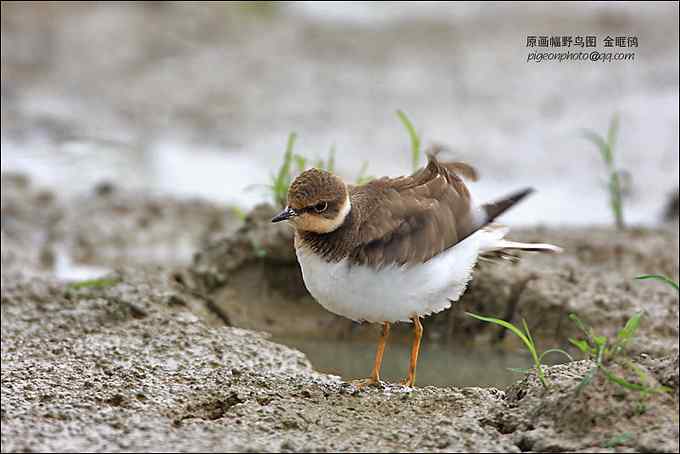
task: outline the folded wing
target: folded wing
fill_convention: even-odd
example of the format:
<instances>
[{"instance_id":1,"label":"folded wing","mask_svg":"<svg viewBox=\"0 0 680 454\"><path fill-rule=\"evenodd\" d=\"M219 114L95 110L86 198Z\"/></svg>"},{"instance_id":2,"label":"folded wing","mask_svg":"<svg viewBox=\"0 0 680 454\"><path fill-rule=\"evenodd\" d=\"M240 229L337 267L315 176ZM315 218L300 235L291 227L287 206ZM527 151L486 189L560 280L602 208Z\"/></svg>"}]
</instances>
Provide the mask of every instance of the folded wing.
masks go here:
<instances>
[{"instance_id":1,"label":"folded wing","mask_svg":"<svg viewBox=\"0 0 680 454\"><path fill-rule=\"evenodd\" d=\"M434 155L429 155L427 166L409 176L394 178L383 178L350 189L352 200L362 200L361 204L353 204L360 211L356 214L360 220L351 257L352 262L378 267L394 264L401 265L424 262L461 241L486 223L484 213L477 214L471 205L469 192L459 173L469 178L476 178L476 172L465 163L445 163L438 161Z\"/></svg>"}]
</instances>

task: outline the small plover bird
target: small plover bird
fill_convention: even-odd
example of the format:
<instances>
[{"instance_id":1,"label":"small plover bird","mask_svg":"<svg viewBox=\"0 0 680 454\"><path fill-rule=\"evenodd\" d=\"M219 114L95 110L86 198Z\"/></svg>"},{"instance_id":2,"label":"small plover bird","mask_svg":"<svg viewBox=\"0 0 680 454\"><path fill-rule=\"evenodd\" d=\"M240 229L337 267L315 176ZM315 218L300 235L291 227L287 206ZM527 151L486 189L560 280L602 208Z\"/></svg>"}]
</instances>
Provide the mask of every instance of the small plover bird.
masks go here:
<instances>
[{"instance_id":1,"label":"small plover bird","mask_svg":"<svg viewBox=\"0 0 680 454\"><path fill-rule=\"evenodd\" d=\"M415 383L417 361L423 329L419 318L445 310L463 294L472 276L473 268L480 257L510 257L515 251L560 252L559 248L553 245L512 242L504 238L508 230L491 222L530 193L532 189L525 189L492 203L476 205L471 202L470 194L461 177L476 179L475 170L463 162L440 162L434 154L428 154L428 164L411 175L394 178L383 177L361 185L348 185L340 178L328 172L316 169L306 170L295 179L289 188L286 208L271 222L289 221L295 229L295 248L306 287L314 298L327 310L355 321L383 324L372 374L359 384L379 383L382 358L392 322L411 322L414 326L414 339L411 351L408 375L402 384L411 387Z\"/></svg>"}]
</instances>

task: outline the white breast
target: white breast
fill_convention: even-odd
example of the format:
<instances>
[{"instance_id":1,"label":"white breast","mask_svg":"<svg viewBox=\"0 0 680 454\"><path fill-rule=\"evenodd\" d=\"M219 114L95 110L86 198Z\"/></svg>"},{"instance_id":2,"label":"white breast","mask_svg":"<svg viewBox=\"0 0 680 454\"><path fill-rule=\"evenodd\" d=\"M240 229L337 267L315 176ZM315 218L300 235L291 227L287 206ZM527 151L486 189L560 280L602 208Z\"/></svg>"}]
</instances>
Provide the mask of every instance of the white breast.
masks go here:
<instances>
[{"instance_id":1,"label":"white breast","mask_svg":"<svg viewBox=\"0 0 680 454\"><path fill-rule=\"evenodd\" d=\"M464 292L479 254L480 248L485 241L485 230L480 230L460 243L422 264L406 266L389 266L376 270L366 266L351 265L345 260L332 264L303 247L296 250L307 289L318 302L329 311L356 321L383 322L409 321L412 316L424 316L444 310Z\"/></svg>"}]
</instances>

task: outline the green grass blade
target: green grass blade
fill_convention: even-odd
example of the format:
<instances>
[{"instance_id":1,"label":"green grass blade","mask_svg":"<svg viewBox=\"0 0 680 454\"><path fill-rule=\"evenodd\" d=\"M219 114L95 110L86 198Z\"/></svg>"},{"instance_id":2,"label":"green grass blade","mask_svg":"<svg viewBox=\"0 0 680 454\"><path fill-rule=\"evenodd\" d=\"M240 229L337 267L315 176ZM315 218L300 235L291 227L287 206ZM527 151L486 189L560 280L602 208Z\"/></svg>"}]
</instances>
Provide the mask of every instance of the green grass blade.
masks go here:
<instances>
[{"instance_id":1,"label":"green grass blade","mask_svg":"<svg viewBox=\"0 0 680 454\"><path fill-rule=\"evenodd\" d=\"M596 346L596 363L601 364L606 361L610 358L609 351L607 347L608 339L606 336L592 336Z\"/></svg>"},{"instance_id":2,"label":"green grass blade","mask_svg":"<svg viewBox=\"0 0 680 454\"><path fill-rule=\"evenodd\" d=\"M296 153L295 155L294 153L294 158L298 172L300 173L304 171L306 168L307 161L305 157Z\"/></svg>"},{"instance_id":3,"label":"green grass blade","mask_svg":"<svg viewBox=\"0 0 680 454\"><path fill-rule=\"evenodd\" d=\"M664 282L672 287L677 291L680 292L680 288L679 284L668 277L661 275L655 274L653 275L643 275L635 277L636 280L646 280L650 279L659 281Z\"/></svg>"},{"instance_id":4,"label":"green grass blade","mask_svg":"<svg viewBox=\"0 0 680 454\"><path fill-rule=\"evenodd\" d=\"M649 383L649 378L645 372L639 367L627 358L623 363L626 367L634 372L637 376L641 384L642 383Z\"/></svg>"},{"instance_id":5,"label":"green grass blade","mask_svg":"<svg viewBox=\"0 0 680 454\"><path fill-rule=\"evenodd\" d=\"M102 278L86 280L72 283L68 284L67 287L69 289L77 290L86 288L97 289L110 287L116 285L121 282L121 279L117 277L113 278Z\"/></svg>"},{"instance_id":6,"label":"green grass blade","mask_svg":"<svg viewBox=\"0 0 680 454\"><path fill-rule=\"evenodd\" d=\"M573 321L577 326L584 334L591 345L594 345L594 342L592 338L592 331L585 323L581 321L579 317L572 313L573 314L569 314L569 319Z\"/></svg>"},{"instance_id":7,"label":"green grass blade","mask_svg":"<svg viewBox=\"0 0 680 454\"><path fill-rule=\"evenodd\" d=\"M356 179L356 184L364 184L373 179L373 177L366 175L367 170L368 166L368 161L364 161L361 167L358 175Z\"/></svg>"},{"instance_id":8,"label":"green grass blade","mask_svg":"<svg viewBox=\"0 0 680 454\"><path fill-rule=\"evenodd\" d=\"M277 174L273 179L272 184L272 193L275 205L283 207L286 203L288 187L289 187L291 178L291 165L294 159L293 154L293 150L296 139L296 133L291 132L288 137L284 158L283 162Z\"/></svg>"},{"instance_id":9,"label":"green grass blade","mask_svg":"<svg viewBox=\"0 0 680 454\"><path fill-rule=\"evenodd\" d=\"M577 385L576 389L576 393L577 395L587 386L591 383L595 376L598 370L598 366L595 366L589 370L578 385Z\"/></svg>"},{"instance_id":10,"label":"green grass blade","mask_svg":"<svg viewBox=\"0 0 680 454\"><path fill-rule=\"evenodd\" d=\"M277 181L285 181L290 175L290 166L293 159L293 150L297 135L292 131L288 136L286 148L284 154L284 160L282 165L277 176Z\"/></svg>"},{"instance_id":11,"label":"green grass blade","mask_svg":"<svg viewBox=\"0 0 680 454\"><path fill-rule=\"evenodd\" d=\"M607 136L607 141L608 147L611 153L613 153L613 151L617 137L619 128L619 114L614 114L611 120Z\"/></svg>"},{"instance_id":12,"label":"green grass blade","mask_svg":"<svg viewBox=\"0 0 680 454\"><path fill-rule=\"evenodd\" d=\"M516 373L528 374L531 370L532 369L524 368L507 368L507 370Z\"/></svg>"},{"instance_id":13,"label":"green grass blade","mask_svg":"<svg viewBox=\"0 0 680 454\"><path fill-rule=\"evenodd\" d=\"M531 342L534 346L535 344L535 343L529 329L525 319L523 317L522 321L523 327L527 336L527 337Z\"/></svg>"},{"instance_id":14,"label":"green grass blade","mask_svg":"<svg viewBox=\"0 0 680 454\"><path fill-rule=\"evenodd\" d=\"M232 206L231 208L231 212L241 221L245 221L245 220L247 216L246 212L240 207L236 206Z\"/></svg>"},{"instance_id":15,"label":"green grass blade","mask_svg":"<svg viewBox=\"0 0 680 454\"><path fill-rule=\"evenodd\" d=\"M504 320L491 317L486 317L466 312L466 314L478 320L496 324L509 330L521 339L529 351L532 357L538 377L543 386L547 388L548 386L537 354L535 345L528 332L528 337L523 332L514 325ZM525 329L528 331L525 322Z\"/></svg>"},{"instance_id":16,"label":"green grass blade","mask_svg":"<svg viewBox=\"0 0 680 454\"><path fill-rule=\"evenodd\" d=\"M633 434L629 432L625 432L623 433L612 437L602 446L605 448L609 448L609 449L624 445L631 439L633 438Z\"/></svg>"},{"instance_id":17,"label":"green grass blade","mask_svg":"<svg viewBox=\"0 0 680 454\"><path fill-rule=\"evenodd\" d=\"M618 229L623 229L624 225L622 202L622 190L618 171L612 171L610 177L609 192L610 190L610 204L616 223Z\"/></svg>"},{"instance_id":18,"label":"green grass blade","mask_svg":"<svg viewBox=\"0 0 680 454\"><path fill-rule=\"evenodd\" d=\"M568 338L569 342L577 348L583 353L589 357L591 357L593 352L592 348L589 343L585 340L577 340L572 338Z\"/></svg>"},{"instance_id":19,"label":"green grass blade","mask_svg":"<svg viewBox=\"0 0 680 454\"><path fill-rule=\"evenodd\" d=\"M633 338L639 326L642 313L637 313L629 319L624 327L617 334L617 339L615 344L613 348L613 353L616 354L620 353L625 347L628 342Z\"/></svg>"},{"instance_id":20,"label":"green grass blade","mask_svg":"<svg viewBox=\"0 0 680 454\"><path fill-rule=\"evenodd\" d=\"M591 130L582 130L583 137L595 145L599 151L608 171L609 177L609 181L608 185L609 195L610 207L614 216L617 228L621 230L625 228L622 199L623 190L620 176L622 172L616 169L614 161L614 150L619 128L619 118L616 113L611 119L606 138Z\"/></svg>"},{"instance_id":21,"label":"green grass blade","mask_svg":"<svg viewBox=\"0 0 680 454\"><path fill-rule=\"evenodd\" d=\"M638 377L641 383L649 383L649 378L647 374L638 366L627 358L624 362L625 367L626 367L633 371ZM664 393L672 391L669 387L664 386L660 386L656 387L647 387L642 393Z\"/></svg>"},{"instance_id":22,"label":"green grass blade","mask_svg":"<svg viewBox=\"0 0 680 454\"><path fill-rule=\"evenodd\" d=\"M531 334L528 326L525 319L523 317L522 321L525 332L533 348L530 349L535 366L539 379L543 385L543 386L547 388L547 384L545 380L544 373L541 366L541 358L537 356L536 344Z\"/></svg>"},{"instance_id":23,"label":"green grass blade","mask_svg":"<svg viewBox=\"0 0 680 454\"><path fill-rule=\"evenodd\" d=\"M532 357L539 381L540 381L544 388L548 387L542 367L536 351L536 347L527 326L526 322L523 320L524 327L526 331L526 335L522 331L510 322L492 317L486 317L466 312L466 314L478 320L496 324L509 330L521 339L529 351Z\"/></svg>"},{"instance_id":24,"label":"green grass blade","mask_svg":"<svg viewBox=\"0 0 680 454\"><path fill-rule=\"evenodd\" d=\"M595 360L597 365L603 365L604 358L606 351L606 347L607 338L602 336L596 336L596 356ZM604 337L604 341L600 341L603 339Z\"/></svg>"},{"instance_id":25,"label":"green grass blade","mask_svg":"<svg viewBox=\"0 0 680 454\"><path fill-rule=\"evenodd\" d=\"M487 317L474 314L466 312L466 314L478 320L487 322L499 325L509 330L519 337L527 347L531 351L535 353L535 347L531 340L515 326L507 321L491 317Z\"/></svg>"},{"instance_id":26,"label":"green grass blade","mask_svg":"<svg viewBox=\"0 0 680 454\"><path fill-rule=\"evenodd\" d=\"M328 158L327 163L326 170L329 172L334 173L335 169L335 157L336 149L335 144L333 144L330 149Z\"/></svg>"},{"instance_id":27,"label":"green grass blade","mask_svg":"<svg viewBox=\"0 0 680 454\"><path fill-rule=\"evenodd\" d=\"M583 137L595 145L600 153L603 160L608 165L610 165L612 161L611 154L608 144L602 136L591 130L582 130Z\"/></svg>"},{"instance_id":28,"label":"green grass blade","mask_svg":"<svg viewBox=\"0 0 680 454\"><path fill-rule=\"evenodd\" d=\"M608 380L630 390L642 392L654 392L654 388L650 388L644 385L639 384L630 382L621 377L615 375L608 369L604 366L600 364L600 368L603 372Z\"/></svg>"},{"instance_id":29,"label":"green grass blade","mask_svg":"<svg viewBox=\"0 0 680 454\"><path fill-rule=\"evenodd\" d=\"M618 338L626 341L631 339L635 334L639 326L642 313L637 313L631 317L627 322L623 329L618 332L617 336Z\"/></svg>"},{"instance_id":30,"label":"green grass blade","mask_svg":"<svg viewBox=\"0 0 680 454\"><path fill-rule=\"evenodd\" d=\"M414 172L419 168L420 158L420 139L412 123L405 113L401 110L397 110L397 115L401 122L404 126L408 133L411 142L411 146L412 168Z\"/></svg>"}]
</instances>

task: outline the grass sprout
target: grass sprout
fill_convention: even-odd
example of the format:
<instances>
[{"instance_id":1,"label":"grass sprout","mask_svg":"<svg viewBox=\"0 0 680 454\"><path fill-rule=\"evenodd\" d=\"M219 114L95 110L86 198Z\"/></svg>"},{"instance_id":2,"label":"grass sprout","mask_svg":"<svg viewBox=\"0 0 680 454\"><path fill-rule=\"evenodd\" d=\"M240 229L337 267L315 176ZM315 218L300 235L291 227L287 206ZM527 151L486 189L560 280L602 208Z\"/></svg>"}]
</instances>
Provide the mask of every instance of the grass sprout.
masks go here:
<instances>
[{"instance_id":1,"label":"grass sprout","mask_svg":"<svg viewBox=\"0 0 680 454\"><path fill-rule=\"evenodd\" d=\"M368 161L363 161L362 165L355 181L356 181L357 186L358 185L364 184L374 179L374 177L372 176L367 175Z\"/></svg>"},{"instance_id":2,"label":"grass sprout","mask_svg":"<svg viewBox=\"0 0 680 454\"><path fill-rule=\"evenodd\" d=\"M609 178L608 184L608 188L610 203L610 207L614 216L617 228L621 230L625 228L623 209L623 182L627 173L616 168L614 157L614 150L619 129L619 119L618 115L613 115L606 137L599 134L592 130L583 130L583 136L597 147L606 166Z\"/></svg>"},{"instance_id":3,"label":"grass sprout","mask_svg":"<svg viewBox=\"0 0 680 454\"><path fill-rule=\"evenodd\" d=\"M635 436L630 432L625 432L614 436L604 443L603 447L608 448L613 448L624 445Z\"/></svg>"},{"instance_id":4,"label":"grass sprout","mask_svg":"<svg viewBox=\"0 0 680 454\"><path fill-rule=\"evenodd\" d=\"M309 168L310 160L302 154L294 153L294 148L297 137L297 133L291 132L288 137L282 163L277 173L270 176L270 184L266 186L271 195L274 206L283 207L287 204L287 193L295 174L298 174ZM314 167L331 172L333 172L335 167L335 157L336 149L334 144L330 149L329 154L327 159L320 158L315 162Z\"/></svg>"},{"instance_id":5,"label":"grass sprout","mask_svg":"<svg viewBox=\"0 0 680 454\"><path fill-rule=\"evenodd\" d=\"M114 277L116 278L103 278L93 279L70 283L67 286L68 289L76 290L83 289L98 289L110 287L116 285L121 282L120 278Z\"/></svg>"},{"instance_id":6,"label":"grass sprout","mask_svg":"<svg viewBox=\"0 0 680 454\"><path fill-rule=\"evenodd\" d=\"M633 339L639 327L642 315L640 312L631 317L613 339L597 335L593 332L592 328L588 326L573 313L568 316L584 334L585 339L576 339L570 338L569 342L583 353L589 359L595 362L595 366L588 371L577 387L577 394L589 384L598 373L602 373L607 380L628 390L639 392L643 395L659 392L665 392L669 389L663 386L653 387L647 385L649 379L644 372L625 356L626 347ZM616 362L626 369L633 371L639 379L639 383L631 382L613 373L608 366Z\"/></svg>"},{"instance_id":7,"label":"grass sprout","mask_svg":"<svg viewBox=\"0 0 680 454\"><path fill-rule=\"evenodd\" d=\"M540 354L538 353L536 345L525 320L522 320L523 331L513 324L504 320L491 317L482 316L466 312L466 314L478 320L499 325L509 330L519 338L530 352L538 378L544 388L548 388L548 384L542 369L542 361L545 355L551 353L561 353L573 361L573 358L564 350L555 348L547 350ZM528 372L528 370L520 369L510 369L517 372Z\"/></svg>"},{"instance_id":8,"label":"grass sprout","mask_svg":"<svg viewBox=\"0 0 680 454\"><path fill-rule=\"evenodd\" d=\"M654 274L652 275L642 275L635 278L637 280L655 280L663 282L674 288L676 291L680 292L680 288L679 284L668 277L663 275Z\"/></svg>"},{"instance_id":9,"label":"grass sprout","mask_svg":"<svg viewBox=\"0 0 680 454\"><path fill-rule=\"evenodd\" d=\"M237 206L232 206L231 209L232 214L240 221L242 222L246 220L247 215L246 213L241 207Z\"/></svg>"},{"instance_id":10,"label":"grass sprout","mask_svg":"<svg viewBox=\"0 0 680 454\"><path fill-rule=\"evenodd\" d=\"M408 116L401 110L397 110L396 113L399 119L404 126L409 136L411 144L411 154L412 170L415 172L420 166L421 144L421 140Z\"/></svg>"},{"instance_id":11,"label":"grass sprout","mask_svg":"<svg viewBox=\"0 0 680 454\"><path fill-rule=\"evenodd\" d=\"M294 151L297 136L296 132L290 132L288 136L282 162L277 172L270 175L270 182L265 186L267 191L271 195L271 199L275 206L284 207L287 202L287 193L295 175L300 173L309 168L312 163L308 157ZM419 168L421 157L421 140L408 116L401 110L396 111L399 119L404 126L409 136L410 142L411 163L414 172ZM331 145L327 159L320 158L313 162L313 167L331 172L335 172L336 145ZM364 184L376 178L367 174L368 161L364 161L355 180L355 184Z\"/></svg>"},{"instance_id":12,"label":"grass sprout","mask_svg":"<svg viewBox=\"0 0 680 454\"><path fill-rule=\"evenodd\" d=\"M284 207L287 201L287 195L288 189L292 181L291 168L294 158L293 149L297 137L296 133L291 132L288 137L282 163L276 175L271 176L271 183L267 186L271 192L273 200L275 206ZM300 165L299 159L295 161Z\"/></svg>"}]
</instances>

